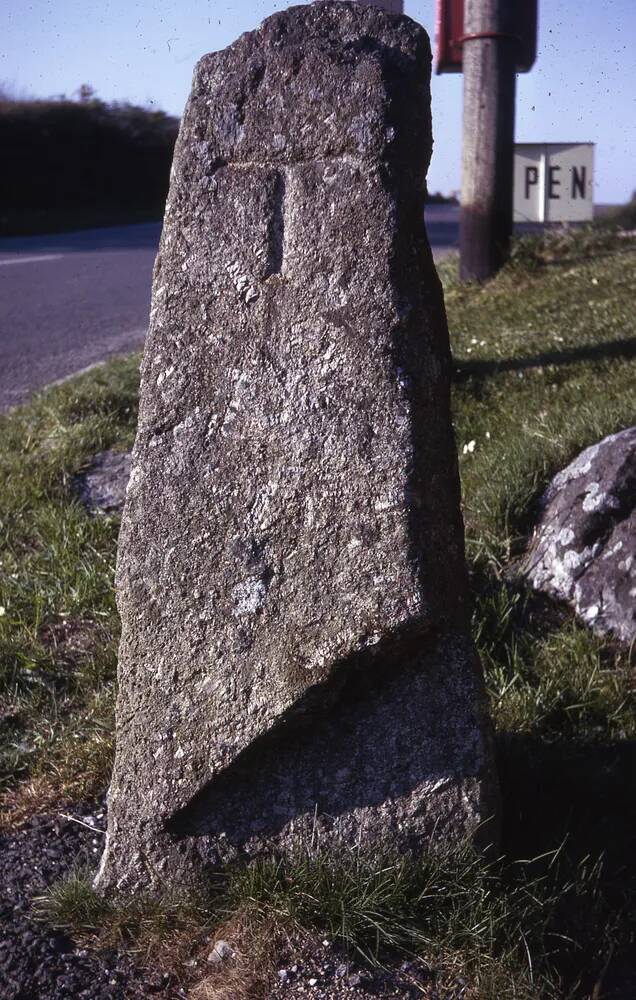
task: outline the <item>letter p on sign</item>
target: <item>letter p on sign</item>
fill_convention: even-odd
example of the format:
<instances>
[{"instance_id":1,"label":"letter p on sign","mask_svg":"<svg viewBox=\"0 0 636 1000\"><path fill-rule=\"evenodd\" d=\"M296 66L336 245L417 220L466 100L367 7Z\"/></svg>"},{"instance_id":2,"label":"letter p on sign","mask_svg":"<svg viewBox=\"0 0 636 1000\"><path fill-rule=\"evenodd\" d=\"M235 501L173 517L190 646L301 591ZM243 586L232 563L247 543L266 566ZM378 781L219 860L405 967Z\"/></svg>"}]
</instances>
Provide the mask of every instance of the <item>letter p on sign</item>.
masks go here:
<instances>
[{"instance_id":1,"label":"letter p on sign","mask_svg":"<svg viewBox=\"0 0 636 1000\"><path fill-rule=\"evenodd\" d=\"M541 143L537 144L516 144L514 161L514 222L578 222L591 221L593 217L593 188L594 144Z\"/></svg>"}]
</instances>

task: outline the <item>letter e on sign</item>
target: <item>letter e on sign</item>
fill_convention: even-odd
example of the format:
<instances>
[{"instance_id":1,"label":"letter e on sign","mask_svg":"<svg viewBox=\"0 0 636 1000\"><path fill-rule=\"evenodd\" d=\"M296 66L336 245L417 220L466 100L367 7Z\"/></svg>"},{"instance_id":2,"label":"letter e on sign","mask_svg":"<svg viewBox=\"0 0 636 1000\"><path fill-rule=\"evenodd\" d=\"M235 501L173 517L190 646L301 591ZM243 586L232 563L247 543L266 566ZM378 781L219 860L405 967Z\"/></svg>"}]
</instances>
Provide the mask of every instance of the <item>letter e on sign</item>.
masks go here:
<instances>
[{"instance_id":1,"label":"letter e on sign","mask_svg":"<svg viewBox=\"0 0 636 1000\"><path fill-rule=\"evenodd\" d=\"M578 222L591 221L593 217L593 189L594 143L535 143L537 144L515 144L514 183L514 222Z\"/></svg>"},{"instance_id":2,"label":"letter e on sign","mask_svg":"<svg viewBox=\"0 0 636 1000\"><path fill-rule=\"evenodd\" d=\"M557 190L561 183L557 176L557 174L561 171L561 167L557 164L549 165L548 172L549 176L548 193L548 199L559 199L560 195Z\"/></svg>"}]
</instances>

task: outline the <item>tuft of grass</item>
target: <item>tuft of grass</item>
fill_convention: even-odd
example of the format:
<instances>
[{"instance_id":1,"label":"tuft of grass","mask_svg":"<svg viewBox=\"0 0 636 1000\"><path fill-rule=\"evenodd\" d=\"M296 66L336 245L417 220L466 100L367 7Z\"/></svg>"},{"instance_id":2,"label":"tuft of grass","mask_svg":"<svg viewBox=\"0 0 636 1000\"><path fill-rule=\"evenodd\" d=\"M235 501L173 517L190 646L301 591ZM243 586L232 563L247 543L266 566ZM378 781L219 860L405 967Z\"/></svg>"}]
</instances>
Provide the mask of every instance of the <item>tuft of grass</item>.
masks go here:
<instances>
[{"instance_id":1,"label":"tuft of grass","mask_svg":"<svg viewBox=\"0 0 636 1000\"><path fill-rule=\"evenodd\" d=\"M132 929L134 926L126 915L124 924L120 921L113 927L114 919L117 912L114 905L94 891L89 873L77 871L63 881L53 884L45 895L37 898L34 902L34 914L61 930L71 931L81 939L96 935L107 927L116 945L121 944L123 939L131 935L125 933L126 928ZM144 910L147 911L148 905L144 900Z\"/></svg>"},{"instance_id":2,"label":"tuft of grass","mask_svg":"<svg viewBox=\"0 0 636 1000\"><path fill-rule=\"evenodd\" d=\"M522 586L492 574L482 581L476 593L473 621L473 630L488 684L492 712L497 731L537 735L546 740L628 740L636 737L636 679L629 651L613 646L575 622L567 612L534 595Z\"/></svg>"},{"instance_id":3,"label":"tuft of grass","mask_svg":"<svg viewBox=\"0 0 636 1000\"><path fill-rule=\"evenodd\" d=\"M119 947L133 944L135 952L142 953L144 945L176 932L205 924L208 909L195 897L175 899L168 896L161 899L139 896L124 903L110 901L97 894L92 887L90 873L80 869L69 878L52 886L46 895L37 898L34 903L34 914L62 930L72 931L85 942L96 937L102 947Z\"/></svg>"},{"instance_id":4,"label":"tuft of grass","mask_svg":"<svg viewBox=\"0 0 636 1000\"><path fill-rule=\"evenodd\" d=\"M161 899L141 897L115 902L103 898L94 891L89 871L79 869L67 879L52 886L45 894L34 901L34 915L48 924L70 933L85 946L95 949L125 949L150 970L169 969L172 979L195 1000L251 1000L268 995L267 989L273 980L277 955L289 942L281 922L255 907L230 907L224 884L218 881L196 896L166 897ZM230 941L234 956L217 969L207 961L215 940Z\"/></svg>"}]
</instances>

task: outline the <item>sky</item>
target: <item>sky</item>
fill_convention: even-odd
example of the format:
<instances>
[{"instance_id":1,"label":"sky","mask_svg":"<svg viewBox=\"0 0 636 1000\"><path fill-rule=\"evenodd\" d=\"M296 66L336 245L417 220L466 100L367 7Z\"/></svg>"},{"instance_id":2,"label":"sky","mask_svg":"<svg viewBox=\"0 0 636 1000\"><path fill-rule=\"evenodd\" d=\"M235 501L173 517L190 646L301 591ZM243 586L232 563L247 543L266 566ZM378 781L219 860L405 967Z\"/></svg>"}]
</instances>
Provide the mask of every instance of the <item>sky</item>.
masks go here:
<instances>
[{"instance_id":1,"label":"sky","mask_svg":"<svg viewBox=\"0 0 636 1000\"><path fill-rule=\"evenodd\" d=\"M180 116L187 97L195 61L204 53L222 48L270 14L289 5L283 0L3 0L0 16L0 86L18 95L33 96L73 95L82 83L89 83L102 99L142 103ZM633 55L636 32L636 0L539 0L539 48L535 68L518 78L516 139L520 142L596 142L595 201L602 204L627 201L636 187L636 61ZM445 74L432 78L434 153L428 177L429 189L447 194L460 187L462 80L459 75ZM405 13L423 25L434 41L435 0L405 0Z\"/></svg>"}]
</instances>

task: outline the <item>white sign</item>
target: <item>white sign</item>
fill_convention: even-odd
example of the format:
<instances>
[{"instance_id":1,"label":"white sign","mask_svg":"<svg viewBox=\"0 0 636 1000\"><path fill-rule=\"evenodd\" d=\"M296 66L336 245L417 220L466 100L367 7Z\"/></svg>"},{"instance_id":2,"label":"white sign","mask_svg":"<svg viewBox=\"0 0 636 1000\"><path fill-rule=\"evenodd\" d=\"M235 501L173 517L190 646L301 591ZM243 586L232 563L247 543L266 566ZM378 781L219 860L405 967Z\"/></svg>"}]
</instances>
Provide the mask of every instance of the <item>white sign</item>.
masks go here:
<instances>
[{"instance_id":1,"label":"white sign","mask_svg":"<svg viewBox=\"0 0 636 1000\"><path fill-rule=\"evenodd\" d=\"M551 143L533 144L515 144L514 167L514 222L578 222L591 221L593 217L593 175L594 143L569 144L563 143Z\"/></svg>"}]
</instances>

